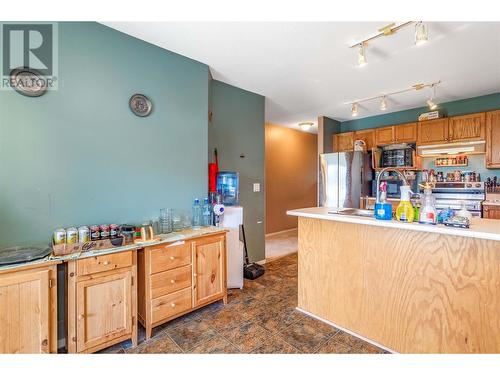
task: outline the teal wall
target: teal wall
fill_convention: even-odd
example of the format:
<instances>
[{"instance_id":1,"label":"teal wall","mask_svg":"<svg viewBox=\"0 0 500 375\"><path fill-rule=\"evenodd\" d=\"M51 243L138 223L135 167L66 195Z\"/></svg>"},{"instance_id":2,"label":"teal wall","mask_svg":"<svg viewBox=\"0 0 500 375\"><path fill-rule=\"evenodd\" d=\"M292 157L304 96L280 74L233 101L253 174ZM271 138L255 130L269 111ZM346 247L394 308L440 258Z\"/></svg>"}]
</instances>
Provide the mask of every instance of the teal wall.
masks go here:
<instances>
[{"instance_id":1,"label":"teal wall","mask_svg":"<svg viewBox=\"0 0 500 375\"><path fill-rule=\"evenodd\" d=\"M59 23L59 89L38 98L29 98L10 91L0 91L0 222L0 246L47 243L55 228L86 224L137 222L157 217L161 207L190 208L193 198L205 196L207 188L208 66L199 63L96 23ZM128 107L129 96L137 92L147 94L155 104L152 114L146 118L140 118L131 113Z\"/></svg>"},{"instance_id":2,"label":"teal wall","mask_svg":"<svg viewBox=\"0 0 500 375\"><path fill-rule=\"evenodd\" d=\"M372 128L417 121L419 115L429 111L428 107L421 107L413 109L369 117L341 122L341 131L344 132L359 130L368 128ZM443 112L445 116L456 116L471 113L492 110L500 108L500 92L497 93L439 104L439 110Z\"/></svg>"},{"instance_id":3,"label":"teal wall","mask_svg":"<svg viewBox=\"0 0 500 375\"><path fill-rule=\"evenodd\" d=\"M244 222L249 255L252 261L257 261L265 259L265 243L264 239L265 227L264 217L265 213L264 206L265 202L264 191L264 121L264 97L215 80L213 80L211 86L211 99L213 115L212 121L209 126L209 149L217 148L219 155L219 166L221 170L238 171L240 178L240 203L244 210ZM261 183L261 192L253 193L253 183ZM245 157L241 158L242 153Z\"/></svg>"}]
</instances>

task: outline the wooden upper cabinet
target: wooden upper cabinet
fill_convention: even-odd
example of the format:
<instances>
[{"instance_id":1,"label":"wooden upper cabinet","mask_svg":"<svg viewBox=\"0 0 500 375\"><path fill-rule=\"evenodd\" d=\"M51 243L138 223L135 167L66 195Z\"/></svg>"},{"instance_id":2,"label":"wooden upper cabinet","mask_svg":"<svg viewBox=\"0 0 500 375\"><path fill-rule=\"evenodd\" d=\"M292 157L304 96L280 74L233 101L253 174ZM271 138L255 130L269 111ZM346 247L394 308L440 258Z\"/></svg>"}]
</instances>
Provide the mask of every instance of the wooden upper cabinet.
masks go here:
<instances>
[{"instance_id":1,"label":"wooden upper cabinet","mask_svg":"<svg viewBox=\"0 0 500 375\"><path fill-rule=\"evenodd\" d=\"M333 137L333 151L336 152L352 151L353 149L354 136L354 132L345 132L347 133L343 133L335 134Z\"/></svg>"},{"instance_id":2,"label":"wooden upper cabinet","mask_svg":"<svg viewBox=\"0 0 500 375\"><path fill-rule=\"evenodd\" d=\"M417 140L417 123L410 123L406 124L394 126L394 141L397 143L415 143Z\"/></svg>"},{"instance_id":3,"label":"wooden upper cabinet","mask_svg":"<svg viewBox=\"0 0 500 375\"><path fill-rule=\"evenodd\" d=\"M132 273L129 269L112 274L109 274L77 282L76 286L77 300L76 312L77 314L77 350L81 352L105 343L116 338L132 333Z\"/></svg>"},{"instance_id":4,"label":"wooden upper cabinet","mask_svg":"<svg viewBox=\"0 0 500 375\"><path fill-rule=\"evenodd\" d=\"M374 129L364 129L366 130L362 130L354 132L353 141L359 140L363 140L364 141L366 145L367 151L371 150L372 148L376 146L375 139L375 133Z\"/></svg>"},{"instance_id":5,"label":"wooden upper cabinet","mask_svg":"<svg viewBox=\"0 0 500 375\"><path fill-rule=\"evenodd\" d=\"M55 266L43 269L36 269L28 271L16 271L0 276L0 353L29 353L27 354L57 352L56 334L56 305Z\"/></svg>"},{"instance_id":6,"label":"wooden upper cabinet","mask_svg":"<svg viewBox=\"0 0 500 375\"><path fill-rule=\"evenodd\" d=\"M462 116L457 116L449 118L449 141L468 140L485 140L485 113L483 112L479 113L470 114Z\"/></svg>"},{"instance_id":7,"label":"wooden upper cabinet","mask_svg":"<svg viewBox=\"0 0 500 375\"><path fill-rule=\"evenodd\" d=\"M388 127L378 128L375 129L375 138L376 144L377 146L382 145L390 144L393 143L394 137L394 129L393 125Z\"/></svg>"},{"instance_id":8,"label":"wooden upper cabinet","mask_svg":"<svg viewBox=\"0 0 500 375\"><path fill-rule=\"evenodd\" d=\"M444 118L440 119L430 120L418 122L417 143L421 145L430 144L434 144L447 142L449 137L448 126L448 118Z\"/></svg>"},{"instance_id":9,"label":"wooden upper cabinet","mask_svg":"<svg viewBox=\"0 0 500 375\"><path fill-rule=\"evenodd\" d=\"M225 251L225 236L213 236L206 238L201 238L193 241L194 265L194 277L195 281L194 294L194 306L200 306L221 298L226 292Z\"/></svg>"},{"instance_id":10,"label":"wooden upper cabinet","mask_svg":"<svg viewBox=\"0 0 500 375\"><path fill-rule=\"evenodd\" d=\"M500 168L500 109L495 111L489 112L486 113L486 168Z\"/></svg>"}]
</instances>

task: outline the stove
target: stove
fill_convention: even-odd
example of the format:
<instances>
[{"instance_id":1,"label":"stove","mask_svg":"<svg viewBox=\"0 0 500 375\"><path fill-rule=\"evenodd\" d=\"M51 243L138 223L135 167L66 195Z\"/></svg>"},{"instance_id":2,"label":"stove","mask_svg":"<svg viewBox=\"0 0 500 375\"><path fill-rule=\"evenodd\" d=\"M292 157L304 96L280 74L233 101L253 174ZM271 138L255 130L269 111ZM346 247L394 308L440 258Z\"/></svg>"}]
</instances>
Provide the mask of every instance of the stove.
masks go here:
<instances>
[{"instance_id":1,"label":"stove","mask_svg":"<svg viewBox=\"0 0 500 375\"><path fill-rule=\"evenodd\" d=\"M432 192L436 200L436 207L438 210L447 208L451 208L455 210L461 209L463 201L472 215L476 217L481 217L481 204L485 199L485 187L484 182L436 182Z\"/></svg>"}]
</instances>

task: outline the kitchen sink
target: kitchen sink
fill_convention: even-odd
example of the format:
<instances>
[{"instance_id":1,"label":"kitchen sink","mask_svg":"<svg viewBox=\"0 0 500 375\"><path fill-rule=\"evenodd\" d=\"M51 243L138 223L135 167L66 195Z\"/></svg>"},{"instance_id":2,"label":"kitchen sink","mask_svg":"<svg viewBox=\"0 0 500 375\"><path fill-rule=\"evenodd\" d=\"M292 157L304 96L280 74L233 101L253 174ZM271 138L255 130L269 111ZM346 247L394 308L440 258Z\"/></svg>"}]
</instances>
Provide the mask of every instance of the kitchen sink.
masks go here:
<instances>
[{"instance_id":1,"label":"kitchen sink","mask_svg":"<svg viewBox=\"0 0 500 375\"><path fill-rule=\"evenodd\" d=\"M361 209L353 208L344 208L336 211L330 211L329 214L349 215L367 217L373 217L374 215L374 211L372 210Z\"/></svg>"}]
</instances>

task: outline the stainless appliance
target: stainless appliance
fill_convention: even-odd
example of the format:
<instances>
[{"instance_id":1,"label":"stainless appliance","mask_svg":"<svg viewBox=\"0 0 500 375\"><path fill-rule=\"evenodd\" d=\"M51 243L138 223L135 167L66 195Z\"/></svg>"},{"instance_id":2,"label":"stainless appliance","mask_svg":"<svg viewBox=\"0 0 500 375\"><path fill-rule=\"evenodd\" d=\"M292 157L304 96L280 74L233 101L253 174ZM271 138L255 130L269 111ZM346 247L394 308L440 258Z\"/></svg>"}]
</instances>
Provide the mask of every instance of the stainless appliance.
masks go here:
<instances>
[{"instance_id":1,"label":"stainless appliance","mask_svg":"<svg viewBox=\"0 0 500 375\"><path fill-rule=\"evenodd\" d=\"M463 201L472 215L476 217L481 217L481 202L485 200L485 189L484 182L436 182L435 187L431 190L436 200L436 208L438 211L442 209L449 208L456 210L461 209Z\"/></svg>"},{"instance_id":2,"label":"stainless appliance","mask_svg":"<svg viewBox=\"0 0 500 375\"><path fill-rule=\"evenodd\" d=\"M384 168L387 167L412 167L414 163L413 162L413 158L414 152L413 148L409 147L394 149L384 149L381 154L380 159L380 167Z\"/></svg>"},{"instance_id":3,"label":"stainless appliance","mask_svg":"<svg viewBox=\"0 0 500 375\"><path fill-rule=\"evenodd\" d=\"M318 205L326 207L351 208L360 208L360 197L370 195L370 188L373 175L370 157L367 153L360 151L354 151L350 152L322 154L320 154L319 198Z\"/></svg>"}]
</instances>

